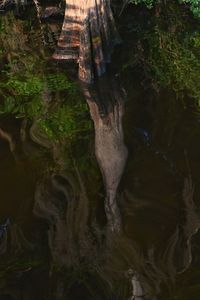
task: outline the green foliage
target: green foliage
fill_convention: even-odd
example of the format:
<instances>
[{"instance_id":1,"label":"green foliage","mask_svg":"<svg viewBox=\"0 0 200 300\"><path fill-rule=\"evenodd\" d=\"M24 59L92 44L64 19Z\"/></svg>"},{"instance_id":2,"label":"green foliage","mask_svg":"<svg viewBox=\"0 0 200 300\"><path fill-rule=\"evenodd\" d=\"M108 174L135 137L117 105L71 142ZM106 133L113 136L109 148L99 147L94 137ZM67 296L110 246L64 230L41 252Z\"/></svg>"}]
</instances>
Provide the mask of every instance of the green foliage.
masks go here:
<instances>
[{"instance_id":1,"label":"green foliage","mask_svg":"<svg viewBox=\"0 0 200 300\"><path fill-rule=\"evenodd\" d=\"M74 84L68 80L68 79L65 74L59 73L60 74L55 74L47 75L46 79L47 81L47 85L49 90L54 92L57 91L67 90L68 91L71 93L72 93L76 92L76 88Z\"/></svg>"},{"instance_id":2,"label":"green foliage","mask_svg":"<svg viewBox=\"0 0 200 300\"><path fill-rule=\"evenodd\" d=\"M76 94L77 92L76 86L69 81L66 75L61 73L62 74L55 74L44 76L34 76L30 75L30 77L26 74L25 78L20 78L21 74L15 75L10 77L5 81L0 83L0 91L4 99L3 104L0 105L0 113L12 113L16 115L16 117L25 117L32 118L44 114L46 110L45 108L45 104L43 100L43 94L47 88L49 93L52 92L58 92L63 91L68 92L72 94Z\"/></svg>"},{"instance_id":3,"label":"green foliage","mask_svg":"<svg viewBox=\"0 0 200 300\"><path fill-rule=\"evenodd\" d=\"M42 93L43 88L43 83L40 78L36 77L34 77L28 78L24 80L20 80L16 77L11 77L8 81L4 83L2 81L0 84L0 88L5 88L9 90L11 90L12 93L17 96L31 96Z\"/></svg>"},{"instance_id":4,"label":"green foliage","mask_svg":"<svg viewBox=\"0 0 200 300\"><path fill-rule=\"evenodd\" d=\"M136 5L141 4L145 4L148 8L152 8L156 1L157 0L130 0L129 2Z\"/></svg>"},{"instance_id":5,"label":"green foliage","mask_svg":"<svg viewBox=\"0 0 200 300\"><path fill-rule=\"evenodd\" d=\"M49 91L54 92L63 91L67 91L70 93L75 93L76 91L76 85L70 82L65 74L59 73L61 74L55 74L44 76L35 76L27 74L24 78L20 78L20 74L18 74L18 76L15 75L11 77L5 82L0 82L0 88L6 89L11 91L14 95L19 96L28 96L26 97L37 95L35 94L40 94L45 90L43 89L48 88ZM9 71L8 74L9 76Z\"/></svg>"},{"instance_id":6,"label":"green foliage","mask_svg":"<svg viewBox=\"0 0 200 300\"><path fill-rule=\"evenodd\" d=\"M140 72L140 78L142 76L147 88L148 83L157 91L163 88L173 89L177 95L184 95L186 94L192 97L200 104L200 33L198 30L198 22L192 22L191 15L179 10L179 4L175 1L173 1L169 4L157 14L152 11L148 13L148 21L145 17L149 25L144 24L139 20L134 20L133 29L131 27L131 35L134 28L135 40L131 46L129 46L129 60L124 65L124 69L130 68ZM135 23L140 25L135 28Z\"/></svg>"},{"instance_id":7,"label":"green foliage","mask_svg":"<svg viewBox=\"0 0 200 300\"><path fill-rule=\"evenodd\" d=\"M88 110L87 105L82 103L76 84L70 83L65 74L59 73L61 74L52 74L45 77L36 76L22 80L15 76L10 78L6 81L0 83L0 91L4 99L2 104L0 106L0 114L13 114L18 118L25 117L31 120L34 118L38 119L38 123L49 138L56 140L64 138L72 139L81 133L86 132L91 128L91 124L87 115ZM63 92L64 97L69 99L65 101L53 101L49 107L43 99L43 94L46 90L47 89L48 93Z\"/></svg>"},{"instance_id":8,"label":"green foliage","mask_svg":"<svg viewBox=\"0 0 200 300\"><path fill-rule=\"evenodd\" d=\"M40 98L35 97L30 101L24 101L24 99L16 97L10 96L9 96L5 98L3 105L0 105L0 114L14 114L17 118L21 118L26 117L31 119L45 113L45 107L42 103Z\"/></svg>"},{"instance_id":9,"label":"green foliage","mask_svg":"<svg viewBox=\"0 0 200 300\"><path fill-rule=\"evenodd\" d=\"M37 120L38 122L48 137L54 140L66 138L71 139L77 138L78 135L80 139L81 138L86 138L85 132L86 134L91 128L91 123L88 117L87 112L88 114L88 109L86 104L81 102L76 104L72 105L65 103L62 105L58 105L57 108L47 114L45 118Z\"/></svg>"},{"instance_id":10,"label":"green foliage","mask_svg":"<svg viewBox=\"0 0 200 300\"><path fill-rule=\"evenodd\" d=\"M7 59L0 73L0 114L13 114L17 118L27 118L36 121L44 132L50 139L57 140L65 138L71 140L78 138L86 137L91 125L88 115L87 105L82 103L82 97L76 84L70 81L64 72L58 69L54 65L52 69L51 63L45 61L43 54L43 48L42 44L35 48L35 37L40 36L40 32L37 28L34 32L30 32L30 28L27 30L25 22L14 18L13 13L9 13L0 20L0 49L2 49L2 55L6 55Z\"/></svg>"},{"instance_id":11,"label":"green foliage","mask_svg":"<svg viewBox=\"0 0 200 300\"><path fill-rule=\"evenodd\" d=\"M189 5L191 10L195 16L200 18L200 0L180 0L181 3L184 3Z\"/></svg>"},{"instance_id":12,"label":"green foliage","mask_svg":"<svg viewBox=\"0 0 200 300\"><path fill-rule=\"evenodd\" d=\"M177 0L179 3L186 4L188 5L195 16L200 18L200 0ZM154 4L159 3L163 3L161 2L168 4L167 1L157 0L129 0L130 3L138 5L139 4L143 4L147 6L147 8L152 8Z\"/></svg>"},{"instance_id":13,"label":"green foliage","mask_svg":"<svg viewBox=\"0 0 200 300\"><path fill-rule=\"evenodd\" d=\"M186 47L183 42L179 41L176 35L169 32L164 31L157 29L153 35L147 37L149 44L149 55L146 61L147 66L147 70L152 78L155 78L156 82L162 87L168 87L173 89L177 93L181 92L185 92L196 99L200 104L200 61L191 50Z\"/></svg>"}]
</instances>

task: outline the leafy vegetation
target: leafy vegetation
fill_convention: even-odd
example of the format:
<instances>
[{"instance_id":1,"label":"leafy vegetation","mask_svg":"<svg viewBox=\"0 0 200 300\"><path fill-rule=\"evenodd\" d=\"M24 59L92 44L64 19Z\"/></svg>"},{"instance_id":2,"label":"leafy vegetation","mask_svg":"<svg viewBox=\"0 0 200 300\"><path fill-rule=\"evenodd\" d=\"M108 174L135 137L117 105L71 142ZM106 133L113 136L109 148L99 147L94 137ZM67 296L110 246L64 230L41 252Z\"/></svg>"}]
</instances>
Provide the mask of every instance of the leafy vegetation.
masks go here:
<instances>
[{"instance_id":1,"label":"leafy vegetation","mask_svg":"<svg viewBox=\"0 0 200 300\"><path fill-rule=\"evenodd\" d=\"M197 100L200 105L200 75L199 71L200 67L200 61L195 54L187 45L192 47L191 38L186 35L180 40L172 33L157 29L154 34L148 37L147 38L149 42L149 55L146 61L147 65L147 71L152 78L155 78L156 83L161 87L168 87L173 89L177 94L180 92L185 92ZM197 42L196 38L193 37L196 44Z\"/></svg>"},{"instance_id":2,"label":"leafy vegetation","mask_svg":"<svg viewBox=\"0 0 200 300\"><path fill-rule=\"evenodd\" d=\"M200 34L198 30L199 21L193 22L187 11L181 11L179 6L176 1L171 1L171 3L165 6L160 5L159 9L159 14L152 12L147 14L148 26L139 20L135 21L133 25L129 27L130 34L134 34L136 38L131 46L129 45L128 55L130 59L125 62L123 69L129 68L140 73L143 78L146 88L150 84L157 92L162 88L166 88L173 89L177 95L182 95L186 94L196 100L196 103L200 104L200 54Z\"/></svg>"},{"instance_id":3,"label":"leafy vegetation","mask_svg":"<svg viewBox=\"0 0 200 300\"><path fill-rule=\"evenodd\" d=\"M25 117L30 119L37 118L41 127L49 137L54 139L67 137L71 138L79 132L87 131L90 127L90 122L87 121L87 107L85 103L83 105L77 86L70 82L65 74L59 73L61 74L51 74L46 76L24 76L22 79L20 74L15 74L15 76L8 77L5 81L0 83L0 90L3 100L0 106L0 114L13 114L18 118ZM65 100L58 100L57 104L53 99L52 103L48 103L54 97L50 94L60 93L61 91L65 97L69 99ZM44 99L45 93L47 92L47 104Z\"/></svg>"},{"instance_id":4,"label":"leafy vegetation","mask_svg":"<svg viewBox=\"0 0 200 300\"><path fill-rule=\"evenodd\" d=\"M148 8L152 8L154 4L156 1L157 0L129 0L129 2L136 5L141 4L145 4Z\"/></svg>"},{"instance_id":5,"label":"leafy vegetation","mask_svg":"<svg viewBox=\"0 0 200 300\"><path fill-rule=\"evenodd\" d=\"M200 17L200 0L180 0L181 3L184 3L189 5L191 10L195 16Z\"/></svg>"},{"instance_id":6,"label":"leafy vegetation","mask_svg":"<svg viewBox=\"0 0 200 300\"><path fill-rule=\"evenodd\" d=\"M177 0L178 4L179 3L187 4L188 5L195 16L200 17L200 0ZM148 8L152 8L154 4L158 4L163 2L164 4L165 2L167 6L169 4L165 1L159 0L129 0L129 2L137 5L138 4L143 4L147 6Z\"/></svg>"},{"instance_id":7,"label":"leafy vegetation","mask_svg":"<svg viewBox=\"0 0 200 300\"><path fill-rule=\"evenodd\" d=\"M25 117L31 119L36 118L41 127L48 136L48 137L53 139L66 138L74 138L79 133L83 133L90 129L91 123L88 121L87 114L88 109L86 104L81 101L81 97L75 84L71 84L65 74L55 74L47 75L46 77L34 76L30 78L28 77L23 80L16 76L8 79L4 82L0 82L0 91L4 102L0 106L0 114L13 114L18 118ZM68 99L64 100L53 100L52 93L61 93ZM44 97L46 92L52 103L45 102Z\"/></svg>"},{"instance_id":8,"label":"leafy vegetation","mask_svg":"<svg viewBox=\"0 0 200 300\"><path fill-rule=\"evenodd\" d=\"M84 138L88 138L86 133L91 129L91 123L92 122L88 121L87 114L88 109L86 103L78 103L73 105L62 104L64 105L58 105L57 109L54 109L54 111L47 114L45 118L38 119L38 123L44 131L50 138L55 140L59 138L61 139L66 138L75 139L78 135L80 139Z\"/></svg>"},{"instance_id":9,"label":"leafy vegetation","mask_svg":"<svg viewBox=\"0 0 200 300\"><path fill-rule=\"evenodd\" d=\"M1 72L0 91L0 114L12 114L17 118L27 118L35 121L49 138L55 140L66 138L70 140L87 136L87 131L91 128L91 123L88 117L88 110L79 90L77 84L71 82L63 71L56 68L52 68L46 60L44 56L44 52L41 43L39 50L32 47L32 37L30 33L25 31L26 23L20 20L16 20L10 12L9 14L2 18L1 22L0 41L2 52L1 62L4 62Z\"/></svg>"}]
</instances>

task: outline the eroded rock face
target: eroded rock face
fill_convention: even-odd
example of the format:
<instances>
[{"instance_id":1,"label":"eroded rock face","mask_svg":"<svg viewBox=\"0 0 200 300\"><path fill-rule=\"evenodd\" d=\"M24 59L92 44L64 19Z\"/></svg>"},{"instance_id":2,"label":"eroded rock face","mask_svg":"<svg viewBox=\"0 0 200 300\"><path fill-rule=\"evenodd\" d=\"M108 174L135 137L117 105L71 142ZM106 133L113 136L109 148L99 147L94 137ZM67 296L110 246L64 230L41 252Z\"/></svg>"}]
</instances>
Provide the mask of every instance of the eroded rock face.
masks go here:
<instances>
[{"instance_id":1,"label":"eroded rock face","mask_svg":"<svg viewBox=\"0 0 200 300\"><path fill-rule=\"evenodd\" d=\"M43 183L38 184L35 195L35 204L33 212L36 216L47 221L49 227L48 232L48 238L49 246L52 256L54 262L59 265L66 265L69 255L68 251L72 251L68 247L68 238L69 240L67 224L72 219L69 215L70 206L73 205L72 200L69 189L71 188L67 180L63 179L65 182L65 186L58 182L61 180L59 176L52 176L51 178L47 178ZM68 215L70 219L69 219L67 217Z\"/></svg>"},{"instance_id":2,"label":"eroded rock face","mask_svg":"<svg viewBox=\"0 0 200 300\"><path fill-rule=\"evenodd\" d=\"M89 236L88 227L88 200L81 182L79 182L79 177L80 175L78 171L76 179L73 175L61 174L54 174L39 184L38 184L35 195L35 204L33 212L35 216L47 221L48 227L48 237L49 247L52 257L53 264L59 267L70 268L76 269L77 266L86 259L88 261L94 259L93 244Z\"/></svg>"},{"instance_id":3,"label":"eroded rock face","mask_svg":"<svg viewBox=\"0 0 200 300\"><path fill-rule=\"evenodd\" d=\"M60 8L56 6L49 6L45 8L43 12L42 10L41 17L41 18L45 20L51 18L59 18L63 16L63 10Z\"/></svg>"},{"instance_id":4,"label":"eroded rock face","mask_svg":"<svg viewBox=\"0 0 200 300\"><path fill-rule=\"evenodd\" d=\"M108 224L112 231L119 231L121 226L121 220L118 206L117 205L117 191L124 169L128 154L127 148L124 143L124 137L122 125L122 119L124 108L124 98L125 96L123 91L115 81L111 81L107 78L102 78L98 82L98 86L93 89L85 86L83 88L86 99L90 109L90 113L94 123L95 133L95 153L104 181L106 191L105 208Z\"/></svg>"},{"instance_id":5,"label":"eroded rock face","mask_svg":"<svg viewBox=\"0 0 200 300\"><path fill-rule=\"evenodd\" d=\"M194 186L190 175L189 177L184 179L184 184L182 193L184 212L183 218L182 222L178 224L167 245L166 250L164 254L164 259L167 261L169 270L173 273L182 273L187 270L188 270L191 265L192 261L192 239L198 232L200 228L200 220L194 201Z\"/></svg>"},{"instance_id":6,"label":"eroded rock face","mask_svg":"<svg viewBox=\"0 0 200 300\"><path fill-rule=\"evenodd\" d=\"M58 43L58 47L52 58L59 59L72 60L79 64L79 79L90 84L95 77L101 76L106 70L106 64L110 63L112 50L115 45L120 42L120 40L115 25L110 5L110 0L66 0L65 18L64 19L62 30Z\"/></svg>"},{"instance_id":7,"label":"eroded rock face","mask_svg":"<svg viewBox=\"0 0 200 300\"><path fill-rule=\"evenodd\" d=\"M123 107L124 95L113 79L111 80L107 77L101 78L106 71L106 64L110 62L111 58L111 53L115 44L120 41L115 25L111 9L109 0L66 0L66 7L64 20L61 34L58 43L58 48L53 57L59 59L71 60L79 64L79 78L82 82L82 86L85 97L90 109L91 116L94 122L95 134L95 149L96 157L100 167L104 182L106 191L105 209L108 220L109 227L113 230L119 230L121 222L116 200L118 187L125 165L127 157L127 149L124 144L122 124Z\"/></svg>"},{"instance_id":8,"label":"eroded rock face","mask_svg":"<svg viewBox=\"0 0 200 300\"><path fill-rule=\"evenodd\" d=\"M116 82L113 75L102 77L106 70L106 66L111 60L111 55L113 48L120 40L115 25L111 9L109 0L66 0L66 7L64 20L61 34L58 43L58 48L53 57L56 59L62 59L71 60L79 64L79 76L85 97L90 109L91 116L94 122L95 134L95 149L96 157L100 167L104 182L106 191L105 209L109 227L113 230L119 231L121 222L116 200L118 187L125 165L127 157L127 148L125 147L123 135L122 122L124 95L121 89Z\"/></svg>"}]
</instances>

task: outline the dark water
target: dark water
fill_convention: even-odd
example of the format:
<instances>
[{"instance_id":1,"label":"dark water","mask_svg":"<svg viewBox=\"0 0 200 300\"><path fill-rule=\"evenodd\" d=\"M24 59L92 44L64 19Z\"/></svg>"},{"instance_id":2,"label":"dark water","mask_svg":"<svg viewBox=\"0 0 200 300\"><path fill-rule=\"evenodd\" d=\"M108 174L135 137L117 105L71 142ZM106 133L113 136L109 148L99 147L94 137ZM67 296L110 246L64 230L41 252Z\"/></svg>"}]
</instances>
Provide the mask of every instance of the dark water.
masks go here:
<instances>
[{"instance_id":1,"label":"dark water","mask_svg":"<svg viewBox=\"0 0 200 300\"><path fill-rule=\"evenodd\" d=\"M94 153L94 135L92 129L87 140L75 140L69 151L67 139L61 143L51 142L53 146L50 150L33 141L29 135L30 123L26 128L26 139L22 138L23 119L17 119L9 115L0 117L0 128L10 136L15 144L15 151L11 150L9 140L4 137L0 137L0 223L3 224L9 217L11 224L0 240L2 253L0 259L0 299L36 299L40 300L55 299L164 299L197 300L200 296L200 270L199 199L200 144L199 140L200 126L200 111L189 98L185 107L179 103L171 91L161 91L159 95L145 90L133 74L129 74L129 78L124 78L123 83L127 93L123 123L125 139L129 154L123 176L120 184L118 202L122 219L122 233L118 235L107 232L104 208L104 187ZM28 36L29 41L33 46L34 56L38 46L42 48L43 38L40 27L31 15L29 20L21 16L26 24L26 30L32 30L32 39ZM136 273L143 290L142 297L133 289L132 282ZM47 45L44 51L46 59L50 59L54 43L51 39L52 45ZM9 43L11 57L14 51L21 51L14 40ZM57 72L63 72L63 68L50 61L50 69L56 68ZM56 22L49 25L49 31L60 26ZM64 93L60 93L57 98L70 97ZM2 65L5 58L1 57ZM3 251L6 244L7 252Z\"/></svg>"}]
</instances>

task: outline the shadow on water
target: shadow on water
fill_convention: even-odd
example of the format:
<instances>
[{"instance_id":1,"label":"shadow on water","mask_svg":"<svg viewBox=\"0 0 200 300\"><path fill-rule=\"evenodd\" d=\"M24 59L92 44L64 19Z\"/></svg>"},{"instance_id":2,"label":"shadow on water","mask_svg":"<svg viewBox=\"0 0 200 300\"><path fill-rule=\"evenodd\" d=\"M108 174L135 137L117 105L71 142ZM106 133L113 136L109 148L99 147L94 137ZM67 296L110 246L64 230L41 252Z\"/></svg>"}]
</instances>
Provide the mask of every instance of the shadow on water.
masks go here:
<instances>
[{"instance_id":1,"label":"shadow on water","mask_svg":"<svg viewBox=\"0 0 200 300\"><path fill-rule=\"evenodd\" d=\"M87 100L94 127L95 135L90 130L85 141L78 134L73 141L68 136L63 139L51 139L39 130L38 126L32 126L30 120L17 119L13 117L1 118L0 129L0 150L1 164L0 171L1 185L0 218L0 300L12 299L25 300L96 299L103 300L152 299L198 299L200 291L199 280L199 231L200 224L198 212L199 184L199 113L192 107L182 108L175 100L175 95L168 90L156 96L144 91L137 79L131 84L124 82L127 93L127 97L118 81L109 75L105 75L92 86L87 83L81 83L82 93ZM61 103L63 96L69 101L74 95L61 91L42 94L47 100L51 98ZM56 66L59 73L64 71L51 61L52 69ZM55 29L51 20L50 32ZM34 35L37 36L38 29L36 25ZM32 123L37 124L35 114ZM59 31L53 35L59 37ZM124 132L122 128L122 115Z\"/></svg>"}]
</instances>

